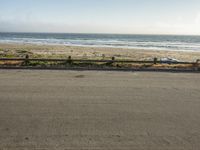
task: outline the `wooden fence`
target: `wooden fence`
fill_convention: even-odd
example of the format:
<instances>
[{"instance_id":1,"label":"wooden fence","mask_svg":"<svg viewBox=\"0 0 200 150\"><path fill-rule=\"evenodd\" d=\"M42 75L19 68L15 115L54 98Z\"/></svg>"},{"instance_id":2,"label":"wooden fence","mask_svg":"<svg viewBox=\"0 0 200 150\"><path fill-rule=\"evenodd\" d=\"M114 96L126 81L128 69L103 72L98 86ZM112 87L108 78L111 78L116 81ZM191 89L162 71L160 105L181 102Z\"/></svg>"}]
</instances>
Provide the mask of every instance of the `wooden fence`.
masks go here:
<instances>
[{"instance_id":1,"label":"wooden fence","mask_svg":"<svg viewBox=\"0 0 200 150\"><path fill-rule=\"evenodd\" d=\"M129 60L117 60L113 57L112 59L108 60L93 60L87 59L89 60L85 59L86 60L82 59L72 59L72 57L67 58L69 59L44 59L40 58L42 59L35 58L37 59L33 58L0 58L0 61L15 61L32 62L39 62L37 61L42 62L71 62L88 63L130 63L135 64L133 63L142 64L165 64L163 63L170 64L194 64L192 65L199 64L200 62L200 60L198 60L195 62L182 62L176 61L178 62L168 61L160 61L156 58L152 61L145 61Z\"/></svg>"},{"instance_id":2,"label":"wooden fence","mask_svg":"<svg viewBox=\"0 0 200 150\"><path fill-rule=\"evenodd\" d=\"M11 66L13 65L6 65L6 62L21 62L22 66L25 67L31 67L31 63L37 62L48 63L55 63L69 64L68 67L71 65L72 67L74 63L75 64L79 64L83 63L88 64L95 64L101 63L112 64L116 63L117 64L139 64L144 65L142 64L150 65L161 64L180 65L189 65L191 66L189 69L197 71L200 71L200 60L198 60L194 62L188 62L170 61L161 61L156 58L155 58L151 61L146 61L128 60L118 60L113 57L109 60L98 60L80 59L74 59L70 56L66 59L47 59L29 58L28 55L24 58L0 58L0 62L4 62L5 63L0 63L0 67L2 68L6 68ZM1 65L2 64L4 65ZM58 66L59 68L59 65Z\"/></svg>"}]
</instances>

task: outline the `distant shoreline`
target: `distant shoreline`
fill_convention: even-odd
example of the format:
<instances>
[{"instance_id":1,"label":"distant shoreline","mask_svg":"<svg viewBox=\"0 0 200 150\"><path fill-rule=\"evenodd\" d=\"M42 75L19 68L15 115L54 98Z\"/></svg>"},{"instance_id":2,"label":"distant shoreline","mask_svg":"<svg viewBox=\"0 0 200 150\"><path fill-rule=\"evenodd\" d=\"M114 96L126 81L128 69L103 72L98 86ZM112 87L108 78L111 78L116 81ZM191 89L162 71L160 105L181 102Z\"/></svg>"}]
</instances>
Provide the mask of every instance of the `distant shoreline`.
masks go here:
<instances>
[{"instance_id":1,"label":"distant shoreline","mask_svg":"<svg viewBox=\"0 0 200 150\"><path fill-rule=\"evenodd\" d=\"M73 33L67 32L4 32L0 31L0 35L1 33L20 34L80 34L85 35L83 34L98 35L137 35L152 36L195 36L199 37L198 36L200 37L200 33L199 35L197 34L144 34L128 33L88 33L84 32L86 33L82 32L84 33L72 32Z\"/></svg>"}]
</instances>

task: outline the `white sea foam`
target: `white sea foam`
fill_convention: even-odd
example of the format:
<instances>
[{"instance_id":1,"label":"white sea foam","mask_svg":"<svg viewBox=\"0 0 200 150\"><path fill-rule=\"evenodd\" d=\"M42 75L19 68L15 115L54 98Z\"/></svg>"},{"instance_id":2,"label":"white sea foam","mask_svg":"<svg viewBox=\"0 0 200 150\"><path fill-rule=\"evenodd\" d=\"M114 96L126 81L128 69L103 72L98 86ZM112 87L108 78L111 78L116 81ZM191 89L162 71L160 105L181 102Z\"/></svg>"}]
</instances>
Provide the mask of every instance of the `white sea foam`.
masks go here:
<instances>
[{"instance_id":1,"label":"white sea foam","mask_svg":"<svg viewBox=\"0 0 200 150\"><path fill-rule=\"evenodd\" d=\"M16 43L39 44L56 45L77 46L100 47L106 47L127 48L142 49L159 50L163 50L186 51L199 51L200 53L200 37L192 36L166 36L134 35L110 35L80 34L44 34L40 33L36 34L26 33L21 34L19 33L0 33L0 43Z\"/></svg>"}]
</instances>

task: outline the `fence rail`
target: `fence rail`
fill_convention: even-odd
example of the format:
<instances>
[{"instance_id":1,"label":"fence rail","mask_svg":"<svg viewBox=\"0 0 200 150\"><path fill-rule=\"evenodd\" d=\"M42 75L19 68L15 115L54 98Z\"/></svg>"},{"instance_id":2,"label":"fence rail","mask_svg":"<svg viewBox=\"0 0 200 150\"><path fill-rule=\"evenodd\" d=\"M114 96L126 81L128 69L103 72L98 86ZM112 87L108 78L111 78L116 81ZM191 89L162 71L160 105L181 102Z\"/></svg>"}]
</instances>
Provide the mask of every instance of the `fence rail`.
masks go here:
<instances>
[{"instance_id":1,"label":"fence rail","mask_svg":"<svg viewBox=\"0 0 200 150\"><path fill-rule=\"evenodd\" d=\"M195 64L199 63L199 60L198 60L195 62L178 62L180 61L175 62L171 61L172 62L168 61L160 61L156 59L155 59L152 61L145 61L129 60L117 60L114 58L113 58L110 60L90 60L84 59L86 60L82 59L72 59L70 56L70 59L42 59L26 58L0 58L0 61L19 61L28 62L26 61L36 62L40 61L41 62L67 62L71 61L71 62L88 63L129 63L146 64L161 64L165 63L174 64L192 64L196 65Z\"/></svg>"}]
</instances>

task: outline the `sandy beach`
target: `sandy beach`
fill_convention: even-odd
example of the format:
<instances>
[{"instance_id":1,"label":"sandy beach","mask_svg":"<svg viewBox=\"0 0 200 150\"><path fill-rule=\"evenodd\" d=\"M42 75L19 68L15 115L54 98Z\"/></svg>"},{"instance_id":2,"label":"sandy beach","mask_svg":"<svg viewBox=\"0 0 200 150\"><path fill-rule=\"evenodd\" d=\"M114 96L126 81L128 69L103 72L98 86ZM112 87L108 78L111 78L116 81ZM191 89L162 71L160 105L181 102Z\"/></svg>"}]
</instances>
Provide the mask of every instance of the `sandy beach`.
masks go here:
<instances>
[{"instance_id":1,"label":"sandy beach","mask_svg":"<svg viewBox=\"0 0 200 150\"><path fill-rule=\"evenodd\" d=\"M73 58L94 59L100 59L104 58L105 59L109 59L112 57L116 57L116 59L124 59L145 60L151 60L155 57L159 58L168 57L177 59L181 61L195 61L200 58L200 52L182 51L177 51L151 50L127 49L123 48L91 47L66 46L62 45L50 45L18 44L2 44L1 42L0 47L0 57L23 57L27 54L34 58L67 58L68 56L72 56Z\"/></svg>"}]
</instances>

